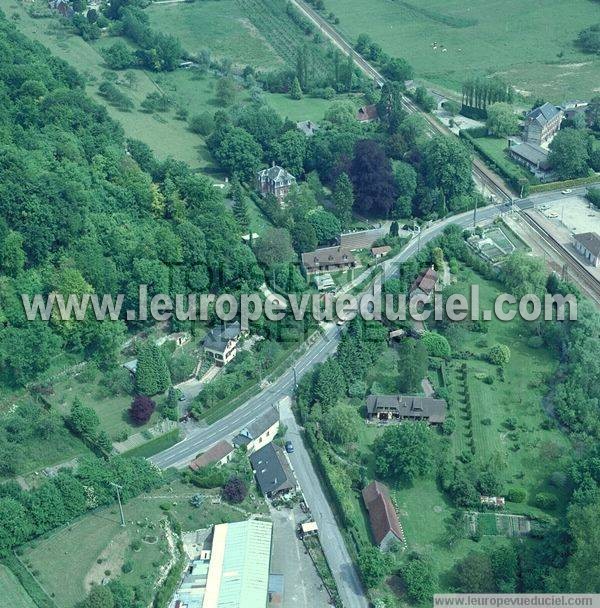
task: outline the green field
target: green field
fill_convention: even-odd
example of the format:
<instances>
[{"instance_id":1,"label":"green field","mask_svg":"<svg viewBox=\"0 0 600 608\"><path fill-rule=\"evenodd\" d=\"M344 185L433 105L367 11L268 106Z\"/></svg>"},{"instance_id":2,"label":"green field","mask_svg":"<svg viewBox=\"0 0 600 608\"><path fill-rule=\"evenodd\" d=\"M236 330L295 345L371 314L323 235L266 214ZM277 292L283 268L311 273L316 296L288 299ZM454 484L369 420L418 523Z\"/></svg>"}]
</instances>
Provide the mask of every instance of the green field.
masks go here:
<instances>
[{"instance_id":1,"label":"green field","mask_svg":"<svg viewBox=\"0 0 600 608\"><path fill-rule=\"evenodd\" d=\"M561 469L561 458L569 444L566 437L557 429L545 429L540 426L548 417L542 406L549 382L555 371L557 364L555 357L545 349L530 347L528 339L530 331L520 319L507 323L494 320L488 323L489 329L487 334L468 332L461 333L461 349L473 352L476 356L467 360L469 390L471 394L473 437L476 459L484 463L494 457L505 464L504 474L507 487L516 486L525 487L530 497L541 491L558 492L557 488L549 488L547 481L553 471ZM498 285L485 280L466 269L461 272L456 289L456 293L467 293L469 284L476 283L480 286L481 307L490 308L493 300L502 288ZM489 347L496 343L508 344L511 351L511 358L504 371L505 381L497 375L497 368L482 359ZM456 457L467 449L467 416L460 407L459 412L454 412L458 425L451 444ZM460 406L460 388L459 369L464 361L454 361L447 367L451 392ZM516 430L508 429L505 423L509 416L517 420ZM493 379L492 385L483 380L488 377Z\"/></svg>"},{"instance_id":2,"label":"green field","mask_svg":"<svg viewBox=\"0 0 600 608\"><path fill-rule=\"evenodd\" d=\"M204 48L210 49L213 57L220 58L227 57L240 66L250 65L259 68L272 68L282 63L281 59L248 18L235 0L206 0L201 2L164 4L158 3L151 4L146 11L150 19L151 26L158 30L167 32L178 37L187 52L195 54Z\"/></svg>"},{"instance_id":3,"label":"green field","mask_svg":"<svg viewBox=\"0 0 600 608\"><path fill-rule=\"evenodd\" d=\"M169 487L160 488L150 495L134 499L124 505L124 511L127 522L126 529L120 528L118 511L114 507L99 510L82 517L69 526L56 531L26 547L20 558L32 571L40 584L54 599L59 608L70 608L84 597L90 582L121 577L123 581L141 589L150 604L152 585L156 579L158 568L168 560L168 551L165 539L165 533L160 522L166 518L164 507L169 505L169 511L180 523L184 531L205 528L213 524L244 519L245 515L225 504L213 504L210 499L214 492L203 490L208 496L202 508L194 508L189 503L189 498L199 490L174 481ZM258 501L253 492L241 506L257 512L264 512L264 501ZM124 561L131 561L134 569L125 575L120 571ZM142 549L136 553L129 545L136 539L142 541Z\"/></svg>"},{"instance_id":4,"label":"green field","mask_svg":"<svg viewBox=\"0 0 600 608\"><path fill-rule=\"evenodd\" d=\"M36 608L36 605L23 588L12 572L2 565L0 565L0 608Z\"/></svg>"},{"instance_id":5,"label":"green field","mask_svg":"<svg viewBox=\"0 0 600 608\"><path fill-rule=\"evenodd\" d=\"M600 57L578 52L572 44L579 31L599 20L598 6L588 0L571 0L567 5L561 0L473 0L469 3L462 0L373 0L367 3L356 0L325 0L326 8L336 14L341 21L339 28L353 40L361 33L366 32L391 55L406 57L414 67L417 77L459 91L464 79L475 75L498 74L504 77L526 96L543 96L556 103L575 97L590 98L599 86ZM433 42L446 48L447 52L432 49Z\"/></svg>"}]
</instances>

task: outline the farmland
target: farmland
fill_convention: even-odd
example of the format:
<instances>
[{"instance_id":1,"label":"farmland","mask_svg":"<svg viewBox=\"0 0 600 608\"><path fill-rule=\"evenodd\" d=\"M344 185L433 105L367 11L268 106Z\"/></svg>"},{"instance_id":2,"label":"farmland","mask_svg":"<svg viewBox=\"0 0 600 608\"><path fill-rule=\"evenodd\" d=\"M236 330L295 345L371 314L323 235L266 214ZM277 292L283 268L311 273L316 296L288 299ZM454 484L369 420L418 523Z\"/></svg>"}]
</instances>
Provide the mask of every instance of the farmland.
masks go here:
<instances>
[{"instance_id":1,"label":"farmland","mask_svg":"<svg viewBox=\"0 0 600 608\"><path fill-rule=\"evenodd\" d=\"M283 61L272 47L251 22L240 5L244 3L233 0L210 0L202 2L173 4L152 3L146 11L152 26L172 34L178 37L186 51L194 54L207 47L215 58L229 57L236 65L251 65L257 68L272 68Z\"/></svg>"},{"instance_id":2,"label":"farmland","mask_svg":"<svg viewBox=\"0 0 600 608\"><path fill-rule=\"evenodd\" d=\"M16 578L6 567L0 564L0 608L35 608L35 604Z\"/></svg>"},{"instance_id":3,"label":"farmland","mask_svg":"<svg viewBox=\"0 0 600 608\"><path fill-rule=\"evenodd\" d=\"M597 89L600 58L579 52L572 44L578 32L598 20L598 6L588 0L572 0L567 11L562 0L535 0L529 3L518 0L476 0L466 3L461 0L425 0L421 1L377 0L367 3L356 0L326 0L326 7L340 18L340 30L354 40L361 33L366 32L391 55L406 57L413 64L418 78L459 91L463 80L474 75L501 74L524 95L530 97L543 96L556 103L575 97L589 98ZM431 48L434 41L446 48L447 52Z\"/></svg>"}]
</instances>

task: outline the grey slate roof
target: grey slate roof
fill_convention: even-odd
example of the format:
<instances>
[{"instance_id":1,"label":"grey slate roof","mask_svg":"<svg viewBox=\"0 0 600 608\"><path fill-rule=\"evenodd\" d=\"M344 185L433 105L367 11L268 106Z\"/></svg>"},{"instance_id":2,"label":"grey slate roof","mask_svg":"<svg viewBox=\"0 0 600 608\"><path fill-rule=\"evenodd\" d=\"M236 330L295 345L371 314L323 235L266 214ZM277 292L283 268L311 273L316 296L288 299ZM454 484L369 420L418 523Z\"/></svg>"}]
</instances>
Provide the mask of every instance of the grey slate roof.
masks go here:
<instances>
[{"instance_id":1,"label":"grey slate roof","mask_svg":"<svg viewBox=\"0 0 600 608\"><path fill-rule=\"evenodd\" d=\"M239 338L241 333L240 323L236 321L237 322L222 326L221 325L214 328L207 334L203 342L204 348L223 353L229 341Z\"/></svg>"},{"instance_id":2,"label":"grey slate roof","mask_svg":"<svg viewBox=\"0 0 600 608\"><path fill-rule=\"evenodd\" d=\"M588 232L574 235L575 240L578 242L593 255L596 257L600 257L600 236L596 233Z\"/></svg>"},{"instance_id":3,"label":"grey slate roof","mask_svg":"<svg viewBox=\"0 0 600 608\"><path fill-rule=\"evenodd\" d=\"M294 481L293 474L282 449L274 444L270 443L259 450L250 455L250 461L258 484L262 492L267 495L292 489L296 486Z\"/></svg>"},{"instance_id":4,"label":"grey slate roof","mask_svg":"<svg viewBox=\"0 0 600 608\"><path fill-rule=\"evenodd\" d=\"M233 440L235 446L248 445L253 440L260 436L277 422L279 421L279 411L273 407L269 407L266 411L238 434Z\"/></svg>"},{"instance_id":5,"label":"grey slate roof","mask_svg":"<svg viewBox=\"0 0 600 608\"><path fill-rule=\"evenodd\" d=\"M339 265L352 264L356 262L354 255L347 249L337 246L333 247L323 248L310 252L302 253L302 263L306 269L316 269L333 265Z\"/></svg>"},{"instance_id":6,"label":"grey slate roof","mask_svg":"<svg viewBox=\"0 0 600 608\"><path fill-rule=\"evenodd\" d=\"M537 122L541 125L544 126L558 115L560 111L557 107L547 102L542 105L532 110L526 115L526 119Z\"/></svg>"},{"instance_id":7,"label":"grey slate roof","mask_svg":"<svg viewBox=\"0 0 600 608\"><path fill-rule=\"evenodd\" d=\"M402 418L411 418L415 420L427 419L429 422L436 423L444 422L446 418L446 401L442 399L437 399L426 397L403 395L371 395L367 397L366 405L368 414L373 415L379 412L390 412L395 413Z\"/></svg>"},{"instance_id":8,"label":"grey slate roof","mask_svg":"<svg viewBox=\"0 0 600 608\"><path fill-rule=\"evenodd\" d=\"M295 177L287 171L279 166L275 165L268 168L264 169L259 172L260 179L266 179L276 185L288 185L295 181Z\"/></svg>"},{"instance_id":9,"label":"grey slate roof","mask_svg":"<svg viewBox=\"0 0 600 608\"><path fill-rule=\"evenodd\" d=\"M385 228L374 228L376 229L363 230L340 234L340 245L352 251L359 249L369 248L379 239L386 235L387 231Z\"/></svg>"},{"instance_id":10,"label":"grey slate roof","mask_svg":"<svg viewBox=\"0 0 600 608\"><path fill-rule=\"evenodd\" d=\"M509 152L518 156L536 165L542 169L548 168L548 157L549 155L548 151L537 145L525 142L509 147Z\"/></svg>"}]
</instances>

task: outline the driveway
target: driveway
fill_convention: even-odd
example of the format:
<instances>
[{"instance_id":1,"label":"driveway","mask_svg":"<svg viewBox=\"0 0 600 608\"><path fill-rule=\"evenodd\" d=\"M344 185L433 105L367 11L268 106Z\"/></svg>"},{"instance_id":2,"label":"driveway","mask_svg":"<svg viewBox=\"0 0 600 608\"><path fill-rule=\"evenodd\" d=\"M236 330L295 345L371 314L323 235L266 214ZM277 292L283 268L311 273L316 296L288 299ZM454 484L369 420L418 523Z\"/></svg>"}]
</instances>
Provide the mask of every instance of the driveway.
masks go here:
<instances>
[{"instance_id":1,"label":"driveway","mask_svg":"<svg viewBox=\"0 0 600 608\"><path fill-rule=\"evenodd\" d=\"M295 530L297 523L305 521L306 517L297 506L294 510L286 509L277 510L271 507L271 516L273 523L273 547L271 561L271 574L282 574L284 578L284 584L283 607L288 608L326 608L329 604L329 596L323 585L310 557L307 553L302 542L297 538Z\"/></svg>"}]
</instances>

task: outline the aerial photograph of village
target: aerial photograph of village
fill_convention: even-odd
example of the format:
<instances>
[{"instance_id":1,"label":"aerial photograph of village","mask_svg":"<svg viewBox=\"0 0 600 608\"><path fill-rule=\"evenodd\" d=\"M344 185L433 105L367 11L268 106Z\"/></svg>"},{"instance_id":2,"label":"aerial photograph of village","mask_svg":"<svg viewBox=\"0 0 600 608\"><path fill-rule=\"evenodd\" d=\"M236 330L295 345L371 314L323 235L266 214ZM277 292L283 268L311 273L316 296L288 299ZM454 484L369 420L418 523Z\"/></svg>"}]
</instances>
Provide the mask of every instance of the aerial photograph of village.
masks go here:
<instances>
[{"instance_id":1,"label":"aerial photograph of village","mask_svg":"<svg viewBox=\"0 0 600 608\"><path fill-rule=\"evenodd\" d=\"M402 608L532 606L600 608L600 0L0 0L0 608Z\"/></svg>"}]
</instances>

